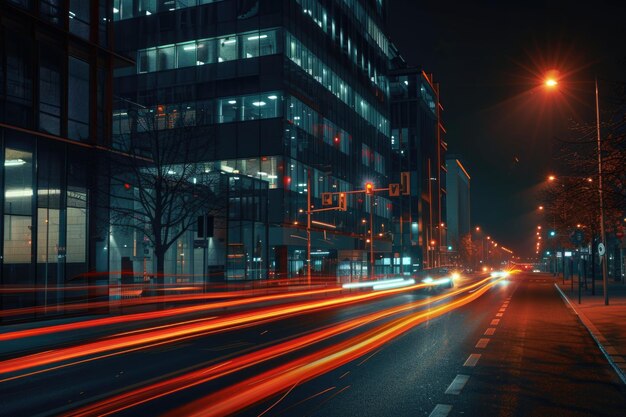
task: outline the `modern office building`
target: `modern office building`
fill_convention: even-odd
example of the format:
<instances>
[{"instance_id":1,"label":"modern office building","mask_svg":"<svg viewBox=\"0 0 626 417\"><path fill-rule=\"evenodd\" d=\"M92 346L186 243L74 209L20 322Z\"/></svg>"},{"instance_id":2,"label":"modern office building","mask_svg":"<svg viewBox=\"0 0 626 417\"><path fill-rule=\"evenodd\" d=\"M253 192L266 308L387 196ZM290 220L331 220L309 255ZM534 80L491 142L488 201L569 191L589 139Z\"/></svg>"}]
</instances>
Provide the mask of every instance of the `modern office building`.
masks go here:
<instances>
[{"instance_id":1,"label":"modern office building","mask_svg":"<svg viewBox=\"0 0 626 417\"><path fill-rule=\"evenodd\" d=\"M448 255L446 213L446 170L444 161L447 145L444 139L445 130L441 121L441 116L443 109L439 99L439 86L430 75L418 68L408 67L400 55L394 50L393 68L390 74L391 106L391 141L393 152L393 162L394 182L401 182L401 173L408 173L411 194L402 196L394 206L394 256L401 258L399 271L412 272L438 267L448 263Z\"/></svg>"},{"instance_id":2,"label":"modern office building","mask_svg":"<svg viewBox=\"0 0 626 417\"><path fill-rule=\"evenodd\" d=\"M470 176L465 168L462 164L458 155L446 155L447 181L447 218L448 240L449 245L453 248L454 252L458 253L459 246L463 243L463 239L469 236L471 231L470 214Z\"/></svg>"},{"instance_id":3,"label":"modern office building","mask_svg":"<svg viewBox=\"0 0 626 417\"><path fill-rule=\"evenodd\" d=\"M0 174L2 222L0 226L0 285L5 289L13 287L28 288L24 291L3 291L0 297L0 310L30 308L29 313L14 318L31 318L64 312L60 304L97 296L97 288L84 285L95 283L86 279L88 272L107 271L105 216L99 212L94 172L98 169L98 152L107 147L110 141L112 70L115 65L123 65L127 61L111 52L113 3L105 0L93 1L72 0L58 1L7 0L0 3L0 152L4 161Z\"/></svg>"},{"instance_id":4,"label":"modern office building","mask_svg":"<svg viewBox=\"0 0 626 417\"><path fill-rule=\"evenodd\" d=\"M208 172L217 171L233 174L233 181L251 177L268 184L270 234L266 237L260 217L219 239L210 238L209 268L224 269L225 279L247 279L266 276L289 277L305 273L307 257L307 197L313 209L322 209L321 194L363 190L366 182L372 182L376 188L387 188L391 171L390 91L387 75L391 47L385 33L386 12L382 0L176 1L114 0L113 8L118 52L136 61L136 67L120 69L116 74L116 97L113 119L114 137L120 137L140 128L135 120L138 108L158 115L158 129L174 129L182 119L204 138L209 156L202 159ZM349 279L371 272L370 255L373 244L377 274L390 270L392 202L385 191L370 197L361 193L347 194L347 211L331 210L311 214L311 256L313 273ZM181 238L180 245L188 262L168 262L170 272L192 275L202 274L200 249L191 247L197 237L191 233ZM233 272L227 261L237 256L245 266L243 274ZM246 199L229 202L240 207L255 203ZM433 162L433 177L440 179L439 162ZM246 271L262 269L261 273L252 276ZM333 206L338 206L337 194L333 195ZM433 210L440 216L439 202ZM257 268L247 267L257 261Z\"/></svg>"}]
</instances>

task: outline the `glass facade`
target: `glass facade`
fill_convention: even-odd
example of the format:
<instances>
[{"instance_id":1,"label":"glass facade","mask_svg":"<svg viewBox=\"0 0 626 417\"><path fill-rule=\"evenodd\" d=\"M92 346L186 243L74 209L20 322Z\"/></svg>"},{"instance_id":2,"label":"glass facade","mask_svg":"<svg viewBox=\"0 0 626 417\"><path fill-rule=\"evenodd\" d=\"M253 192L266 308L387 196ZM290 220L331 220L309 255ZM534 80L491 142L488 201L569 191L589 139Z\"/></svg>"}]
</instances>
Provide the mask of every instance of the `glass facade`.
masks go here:
<instances>
[{"instance_id":1,"label":"glass facade","mask_svg":"<svg viewBox=\"0 0 626 417\"><path fill-rule=\"evenodd\" d=\"M0 303L3 309L34 307L40 310L0 319L0 321L63 314L63 303L91 300L107 294L106 275L92 279L87 277L88 271L107 271L107 258L97 255L96 248L104 245L104 234L100 232L106 217L104 209L95 205L94 197L100 194L95 182L100 167L91 145L108 146L109 140L111 84L105 74L113 63L112 54L98 47L108 43L108 14L111 9L109 1L100 0L90 2L45 0L38 2L1 2L0 13L5 17L0 24L0 151L3 164L0 173L0 192L2 216L0 247L0 286L26 288L26 291L4 292L0 295ZM96 17L98 29L91 30Z\"/></svg>"},{"instance_id":2,"label":"glass facade","mask_svg":"<svg viewBox=\"0 0 626 417\"><path fill-rule=\"evenodd\" d=\"M389 122L388 41L383 32L384 14L379 2L366 9L361 2L338 0L333 2L300 0L292 2L268 2L236 3L225 0L197 7L197 19L186 20L185 27L170 26L152 37L138 37L140 25L186 16L187 12L156 7L138 14L140 2L119 3L116 27L121 40L118 45L119 52L137 58L136 72L118 74L116 95L141 106L140 112L155 114L159 130L191 125L215 152L204 165L210 170L262 181L268 185L269 258L269 276L286 277L299 274L306 263L306 240L302 235L303 213L309 192L313 206L321 207L321 193L360 190L370 180L382 189L390 183L391 127ZM377 252L391 251L390 235L393 201L381 192L373 198L351 193L347 200L348 212L330 211L315 214L312 247L319 257L311 261L316 272L336 276L361 276L369 271L366 238L371 211ZM134 131L133 113L127 104L120 104L114 112L114 120L127 127L114 127L116 134L123 135ZM234 247L228 269L235 271L242 252ZM237 279L240 273L226 271L227 279ZM337 260L342 256L350 259L347 265ZM386 267L377 261L381 274ZM131 11L126 17L121 7ZM367 149L367 157L363 159L363 149Z\"/></svg>"},{"instance_id":3,"label":"glass facade","mask_svg":"<svg viewBox=\"0 0 626 417\"><path fill-rule=\"evenodd\" d=\"M289 33L285 33L285 50L286 56L299 66L325 88L354 110L369 123L386 136L390 136L390 128L388 119L381 114L365 99L352 88L349 83L344 80L331 70L327 64L312 53L296 38Z\"/></svg>"}]
</instances>

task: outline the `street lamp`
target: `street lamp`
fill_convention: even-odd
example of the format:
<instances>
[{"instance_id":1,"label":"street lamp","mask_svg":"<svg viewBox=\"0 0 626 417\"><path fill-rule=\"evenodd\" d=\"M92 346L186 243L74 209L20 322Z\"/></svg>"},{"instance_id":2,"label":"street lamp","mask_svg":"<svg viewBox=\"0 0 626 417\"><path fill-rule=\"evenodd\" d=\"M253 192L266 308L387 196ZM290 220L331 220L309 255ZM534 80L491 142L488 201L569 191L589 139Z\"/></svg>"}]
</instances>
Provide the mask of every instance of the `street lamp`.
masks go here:
<instances>
[{"instance_id":1,"label":"street lamp","mask_svg":"<svg viewBox=\"0 0 626 417\"><path fill-rule=\"evenodd\" d=\"M597 77L594 79L595 87L596 138L597 144L598 178L598 192L599 202L601 243L604 245L606 241L606 237L604 223L604 209L603 196L602 173L602 161L600 124L599 97L598 82ZM601 257L603 279L604 299L605 306L609 304L608 291L607 287L608 283L607 274L608 276L608 260L606 255ZM554 89L558 83L555 78L547 78L544 84L550 89ZM550 176L548 180L552 181L554 180L554 176Z\"/></svg>"}]
</instances>

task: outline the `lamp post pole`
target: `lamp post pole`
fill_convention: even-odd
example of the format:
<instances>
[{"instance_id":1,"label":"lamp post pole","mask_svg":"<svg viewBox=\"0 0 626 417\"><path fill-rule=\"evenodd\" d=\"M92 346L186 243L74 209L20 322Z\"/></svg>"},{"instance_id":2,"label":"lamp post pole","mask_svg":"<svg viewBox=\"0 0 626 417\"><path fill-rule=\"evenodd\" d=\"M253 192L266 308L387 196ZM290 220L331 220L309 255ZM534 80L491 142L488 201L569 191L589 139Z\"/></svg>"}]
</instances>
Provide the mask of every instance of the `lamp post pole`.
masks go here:
<instances>
[{"instance_id":1,"label":"lamp post pole","mask_svg":"<svg viewBox=\"0 0 626 417\"><path fill-rule=\"evenodd\" d=\"M599 103L598 82L596 76L595 81L595 96L596 118L597 143L598 167L598 185L599 197L600 219L600 224L601 242L606 245L606 240L604 220L603 188L602 179L602 163L601 144L600 121ZM608 284L607 274L608 275L607 255L605 254L601 259L603 280L604 300L605 305L609 305L608 290L607 286Z\"/></svg>"}]
</instances>

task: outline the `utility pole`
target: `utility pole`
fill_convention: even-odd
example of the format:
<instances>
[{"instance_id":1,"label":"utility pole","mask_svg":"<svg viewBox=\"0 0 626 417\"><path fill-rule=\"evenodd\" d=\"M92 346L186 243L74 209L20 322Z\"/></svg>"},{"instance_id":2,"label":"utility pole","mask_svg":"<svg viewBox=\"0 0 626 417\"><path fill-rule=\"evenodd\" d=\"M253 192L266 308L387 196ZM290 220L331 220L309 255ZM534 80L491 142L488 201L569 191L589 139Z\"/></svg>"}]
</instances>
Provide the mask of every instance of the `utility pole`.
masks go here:
<instances>
[{"instance_id":1,"label":"utility pole","mask_svg":"<svg viewBox=\"0 0 626 417\"><path fill-rule=\"evenodd\" d=\"M600 221L601 243L606 245L606 240L604 220L604 213L602 175L602 164L601 143L600 122L599 101L598 82L596 76L595 81L596 128L597 134L598 178L599 201L600 215ZM604 301L605 305L609 304L608 291L607 284L608 286L608 281L607 277L608 273L607 269L608 265L608 254L603 254L605 255L600 257L602 266Z\"/></svg>"}]
</instances>

